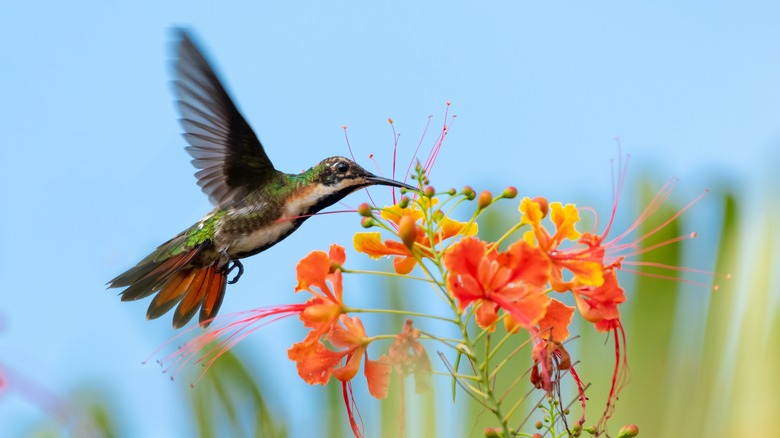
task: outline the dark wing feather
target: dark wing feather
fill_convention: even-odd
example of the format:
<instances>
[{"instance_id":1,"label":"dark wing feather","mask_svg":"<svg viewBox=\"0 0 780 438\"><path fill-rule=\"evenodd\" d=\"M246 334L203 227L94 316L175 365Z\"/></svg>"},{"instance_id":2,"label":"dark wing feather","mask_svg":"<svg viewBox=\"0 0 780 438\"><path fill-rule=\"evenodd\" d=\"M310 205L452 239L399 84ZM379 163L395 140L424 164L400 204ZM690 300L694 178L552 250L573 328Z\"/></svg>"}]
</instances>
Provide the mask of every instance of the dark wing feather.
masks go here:
<instances>
[{"instance_id":1,"label":"dark wing feather","mask_svg":"<svg viewBox=\"0 0 780 438\"><path fill-rule=\"evenodd\" d=\"M200 170L196 175L198 182L213 204L225 208L243 199L247 193L261 186L271 178L275 170L256 135L237 109L204 56L199 50L188 33L178 29L179 42L176 55L174 88L185 138L190 145L186 149L193 158L192 164Z\"/></svg>"}]
</instances>

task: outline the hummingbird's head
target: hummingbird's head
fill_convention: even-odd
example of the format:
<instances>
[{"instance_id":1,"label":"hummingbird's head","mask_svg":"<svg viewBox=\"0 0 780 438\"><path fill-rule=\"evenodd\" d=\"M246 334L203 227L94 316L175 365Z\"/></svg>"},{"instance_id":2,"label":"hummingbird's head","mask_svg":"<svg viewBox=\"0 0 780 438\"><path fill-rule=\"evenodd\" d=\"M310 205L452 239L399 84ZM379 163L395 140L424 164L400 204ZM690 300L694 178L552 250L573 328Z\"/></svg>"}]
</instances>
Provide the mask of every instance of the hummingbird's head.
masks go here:
<instances>
[{"instance_id":1,"label":"hummingbird's head","mask_svg":"<svg viewBox=\"0 0 780 438\"><path fill-rule=\"evenodd\" d=\"M415 187L404 183L372 174L353 161L344 157L337 156L326 159L297 177L302 184L298 186L297 193L291 198L292 202L288 202L288 209L293 216L303 216L315 213L334 204L356 190L373 185L382 185L417 190Z\"/></svg>"},{"instance_id":2,"label":"hummingbird's head","mask_svg":"<svg viewBox=\"0 0 780 438\"><path fill-rule=\"evenodd\" d=\"M415 187L395 180L374 175L353 161L347 158L339 156L336 156L325 159L314 168L320 170L317 174L318 183L327 188L334 193L339 193L342 197L355 190L372 185L382 185L417 190Z\"/></svg>"}]
</instances>

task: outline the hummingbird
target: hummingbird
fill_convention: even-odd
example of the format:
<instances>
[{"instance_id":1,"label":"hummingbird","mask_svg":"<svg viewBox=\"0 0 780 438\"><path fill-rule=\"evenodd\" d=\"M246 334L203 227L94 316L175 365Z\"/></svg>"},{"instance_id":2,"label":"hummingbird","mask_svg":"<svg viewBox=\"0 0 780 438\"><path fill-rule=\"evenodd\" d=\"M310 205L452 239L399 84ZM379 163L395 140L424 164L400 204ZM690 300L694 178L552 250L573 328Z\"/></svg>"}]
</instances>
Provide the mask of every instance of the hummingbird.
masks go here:
<instances>
[{"instance_id":1,"label":"hummingbird","mask_svg":"<svg viewBox=\"0 0 780 438\"><path fill-rule=\"evenodd\" d=\"M122 301L138 300L157 293L148 307L147 319L157 319L178 304L173 315L173 327L179 328L187 324L199 309L199 324L205 328L217 314L225 296L226 285L236 283L245 270L240 260L267 250L297 230L308 217L337 202L356 190L374 185L381 185L416 190L413 186L394 180L374 175L350 159L339 156L327 158L300 174L289 174L275 169L257 136L241 114L204 55L186 30L177 28L173 87L188 152L196 169L197 183L215 207L198 222L164 243L137 264L108 283L108 288L126 288L120 293ZM232 280L227 279L234 269L239 269Z\"/></svg>"}]
</instances>

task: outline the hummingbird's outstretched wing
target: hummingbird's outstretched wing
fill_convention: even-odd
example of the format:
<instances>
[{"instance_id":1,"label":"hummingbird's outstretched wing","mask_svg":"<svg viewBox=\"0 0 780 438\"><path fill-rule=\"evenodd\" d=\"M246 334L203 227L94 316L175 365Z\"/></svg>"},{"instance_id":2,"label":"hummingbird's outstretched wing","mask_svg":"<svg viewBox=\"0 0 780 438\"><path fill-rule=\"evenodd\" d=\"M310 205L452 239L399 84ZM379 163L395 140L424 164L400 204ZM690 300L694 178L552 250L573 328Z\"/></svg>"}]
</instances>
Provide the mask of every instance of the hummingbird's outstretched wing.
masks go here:
<instances>
[{"instance_id":1,"label":"hummingbird's outstretched wing","mask_svg":"<svg viewBox=\"0 0 780 438\"><path fill-rule=\"evenodd\" d=\"M179 40L176 52L174 88L185 138L190 145L186 149L193 158L192 163L199 171L195 174L203 191L214 205L225 208L244 199L247 193L261 186L271 178L275 170L256 135L237 109L206 59L185 30L177 29L176 33Z\"/></svg>"}]
</instances>

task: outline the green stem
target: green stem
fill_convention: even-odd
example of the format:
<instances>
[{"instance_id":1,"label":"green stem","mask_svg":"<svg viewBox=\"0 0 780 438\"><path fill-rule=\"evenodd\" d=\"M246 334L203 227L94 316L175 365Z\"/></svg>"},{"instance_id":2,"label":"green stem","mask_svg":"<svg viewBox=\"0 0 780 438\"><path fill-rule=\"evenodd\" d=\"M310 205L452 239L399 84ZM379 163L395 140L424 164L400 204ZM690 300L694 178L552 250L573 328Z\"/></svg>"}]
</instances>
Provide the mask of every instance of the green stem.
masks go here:
<instances>
[{"instance_id":1,"label":"green stem","mask_svg":"<svg viewBox=\"0 0 780 438\"><path fill-rule=\"evenodd\" d=\"M434 315L395 309L369 309L353 308L344 306L343 311L345 313L378 313L402 315L406 316L415 317L434 319L449 322L453 324L458 324L458 321L448 318Z\"/></svg>"},{"instance_id":2,"label":"green stem","mask_svg":"<svg viewBox=\"0 0 780 438\"><path fill-rule=\"evenodd\" d=\"M438 371L433 371L432 374L437 375L456 377L457 378L470 380L479 381L480 378L478 376L459 374L451 373L447 373Z\"/></svg>"},{"instance_id":3,"label":"green stem","mask_svg":"<svg viewBox=\"0 0 780 438\"><path fill-rule=\"evenodd\" d=\"M502 360L496 368L491 375L491 378L494 377L497 372L510 360L520 351L528 345L532 341L529 339L524 342L516 348Z\"/></svg>"},{"instance_id":4,"label":"green stem","mask_svg":"<svg viewBox=\"0 0 780 438\"><path fill-rule=\"evenodd\" d=\"M498 248L502 242L508 238L511 235L523 226L526 225L521 223L517 223L506 232L502 237L498 239L495 243L496 248Z\"/></svg>"},{"instance_id":5,"label":"green stem","mask_svg":"<svg viewBox=\"0 0 780 438\"><path fill-rule=\"evenodd\" d=\"M341 266L341 271L345 273L352 274L358 274L377 275L389 277L393 277L414 280L421 281L429 283L431 282L435 282L434 280L427 278L400 274L393 272L379 271L346 269Z\"/></svg>"}]
</instances>

